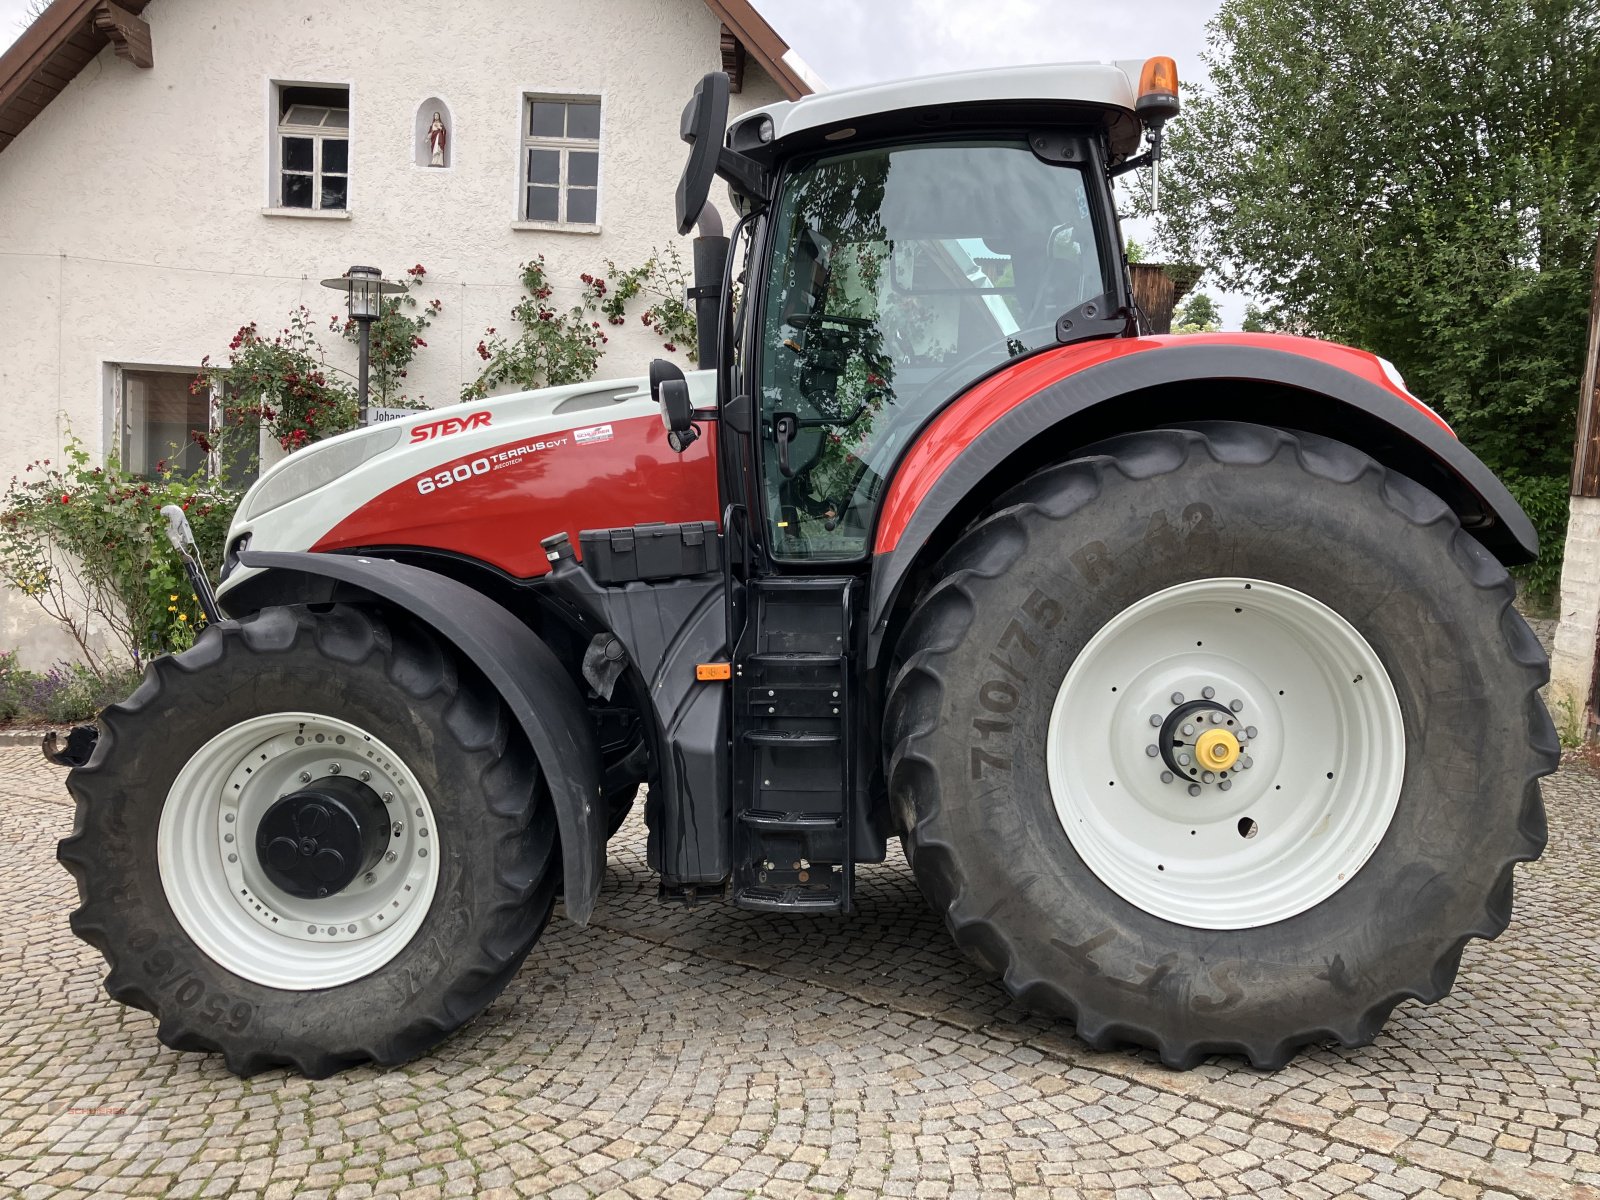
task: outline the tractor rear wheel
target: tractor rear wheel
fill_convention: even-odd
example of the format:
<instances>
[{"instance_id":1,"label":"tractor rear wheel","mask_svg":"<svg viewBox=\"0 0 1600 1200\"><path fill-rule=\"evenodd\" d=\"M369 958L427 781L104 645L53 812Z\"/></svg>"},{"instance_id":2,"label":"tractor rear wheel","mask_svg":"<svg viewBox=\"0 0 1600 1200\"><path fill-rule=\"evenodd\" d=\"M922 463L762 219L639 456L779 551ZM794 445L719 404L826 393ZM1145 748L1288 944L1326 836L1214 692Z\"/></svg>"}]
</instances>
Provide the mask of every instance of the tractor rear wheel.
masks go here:
<instances>
[{"instance_id":1,"label":"tractor rear wheel","mask_svg":"<svg viewBox=\"0 0 1600 1200\"><path fill-rule=\"evenodd\" d=\"M78 881L81 906L72 916L72 929L106 956L110 996L158 1016L160 1041L176 1049L220 1051L239 1075L282 1064L315 1078L364 1060L393 1065L424 1052L487 1006L514 973L551 915L560 873L554 814L530 748L496 692L429 632L404 619L343 605L275 608L206 630L189 652L154 661L134 695L104 712L96 752L67 782L76 802L75 832L59 844L58 856Z\"/></svg>"},{"instance_id":2,"label":"tractor rear wheel","mask_svg":"<svg viewBox=\"0 0 1600 1200\"><path fill-rule=\"evenodd\" d=\"M1538 779L1556 766L1558 741L1537 691L1549 674L1544 654L1515 609L1509 577L1436 496L1342 443L1255 426L1220 423L1124 436L1024 480L963 535L944 560L902 635L885 720L890 792L915 877L962 947L1029 1007L1068 1016L1091 1046L1139 1043L1179 1068L1224 1051L1274 1069L1311 1041L1368 1044L1403 998L1435 1002L1451 988L1465 941L1496 936L1510 919L1513 864L1538 857L1546 836Z\"/></svg>"}]
</instances>

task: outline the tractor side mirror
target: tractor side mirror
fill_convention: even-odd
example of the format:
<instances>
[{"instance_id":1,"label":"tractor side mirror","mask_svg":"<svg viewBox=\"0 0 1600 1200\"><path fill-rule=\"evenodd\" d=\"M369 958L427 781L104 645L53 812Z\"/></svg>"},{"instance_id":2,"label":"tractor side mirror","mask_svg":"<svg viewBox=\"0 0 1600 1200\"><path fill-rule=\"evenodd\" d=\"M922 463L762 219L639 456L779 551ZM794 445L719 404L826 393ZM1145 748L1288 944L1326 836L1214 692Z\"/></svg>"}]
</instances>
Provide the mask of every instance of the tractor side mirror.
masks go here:
<instances>
[{"instance_id":1,"label":"tractor side mirror","mask_svg":"<svg viewBox=\"0 0 1600 1200\"><path fill-rule=\"evenodd\" d=\"M765 203L771 190L771 178L766 169L750 158L725 147L731 83L725 72L706 73L680 116L680 136L691 148L676 190L675 204L679 233L684 236L690 232L708 201L712 184L716 176L721 175L744 196L760 205Z\"/></svg>"},{"instance_id":2,"label":"tractor side mirror","mask_svg":"<svg viewBox=\"0 0 1600 1200\"><path fill-rule=\"evenodd\" d=\"M698 410L693 407L689 386L683 371L675 364L665 359L654 359L651 364L649 374L651 395L660 407L663 425L668 432L669 445L680 453L688 448L700 436L695 421L714 419L715 411Z\"/></svg>"},{"instance_id":3,"label":"tractor side mirror","mask_svg":"<svg viewBox=\"0 0 1600 1200\"><path fill-rule=\"evenodd\" d=\"M676 191L676 212L680 235L687 235L707 202L717 170L728 118L730 79L721 71L708 73L697 86L681 117L679 137L690 146L690 152Z\"/></svg>"}]
</instances>

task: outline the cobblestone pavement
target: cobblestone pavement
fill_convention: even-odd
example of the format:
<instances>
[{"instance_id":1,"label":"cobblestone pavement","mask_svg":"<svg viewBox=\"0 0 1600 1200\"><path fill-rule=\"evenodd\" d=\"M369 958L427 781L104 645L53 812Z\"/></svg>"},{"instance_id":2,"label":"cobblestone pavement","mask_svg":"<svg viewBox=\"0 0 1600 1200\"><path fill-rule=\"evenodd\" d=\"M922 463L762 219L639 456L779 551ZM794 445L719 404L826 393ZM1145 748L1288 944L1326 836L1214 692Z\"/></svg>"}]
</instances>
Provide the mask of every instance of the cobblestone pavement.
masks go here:
<instances>
[{"instance_id":1,"label":"cobblestone pavement","mask_svg":"<svg viewBox=\"0 0 1600 1200\"><path fill-rule=\"evenodd\" d=\"M1600 1198L1600 1004L1599 780L1572 768L1548 782L1552 840L1545 859L1519 871L1518 920L1499 942L1469 946L1456 992L1435 1008L1403 1005L1375 1046L1356 1051L1314 1050L1273 1076L1221 1060L1179 1075L1140 1053L1091 1053L1063 1026L1029 1016L959 959L899 860L861 871L861 909L854 917L786 921L710 905L691 911L658 907L635 824L614 844L609 879L593 926L582 930L558 918L502 998L434 1056L391 1073L362 1068L318 1083L270 1072L244 1082L225 1073L219 1059L160 1048L150 1016L112 1004L101 991L102 960L67 930L73 885L52 860L53 843L71 824L60 773L28 750L0 750L0 981L0 1195L13 1196L572 1196L1072 1196L1184 1200L1240 1195L1284 1196Z\"/></svg>"}]
</instances>

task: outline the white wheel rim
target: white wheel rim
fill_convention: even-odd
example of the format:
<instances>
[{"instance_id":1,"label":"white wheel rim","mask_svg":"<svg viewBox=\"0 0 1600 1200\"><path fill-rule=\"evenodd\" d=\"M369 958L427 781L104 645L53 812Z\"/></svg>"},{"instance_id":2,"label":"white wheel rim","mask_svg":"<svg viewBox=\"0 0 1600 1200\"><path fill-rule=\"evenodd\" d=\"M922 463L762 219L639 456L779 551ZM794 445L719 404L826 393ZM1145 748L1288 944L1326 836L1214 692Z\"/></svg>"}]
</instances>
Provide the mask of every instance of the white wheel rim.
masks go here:
<instances>
[{"instance_id":1,"label":"white wheel rim","mask_svg":"<svg viewBox=\"0 0 1600 1200\"><path fill-rule=\"evenodd\" d=\"M1296 589L1257 579L1213 578L1180 584L1143 598L1109 621L1082 649L1061 685L1049 723L1047 773L1058 817L1077 854L1106 886L1140 909L1170 922L1207 929L1252 928L1291 917L1321 903L1348 883L1380 844L1398 805L1405 762L1404 727L1394 687L1376 654L1360 633L1333 609ZM1202 730L1223 729L1243 744L1232 770L1205 772L1193 744ZM1216 720L1210 707L1175 727L1171 759L1187 752L1188 763L1172 762L1156 743L1178 709L1198 703L1217 705L1228 715Z\"/></svg>"},{"instance_id":2,"label":"white wheel rim","mask_svg":"<svg viewBox=\"0 0 1600 1200\"><path fill-rule=\"evenodd\" d=\"M363 977L385 965L412 940L431 906L439 874L437 831L424 789L400 757L379 739L347 722L317 713L273 713L243 721L217 734L189 759L169 789L157 832L158 867L165 894L177 920L200 949L223 968L262 985L291 991L335 987ZM279 797L331 773L359 778L381 797L392 825L387 851L371 870L334 895L308 901L283 891L268 878L254 851L254 835L263 815Z\"/></svg>"}]
</instances>

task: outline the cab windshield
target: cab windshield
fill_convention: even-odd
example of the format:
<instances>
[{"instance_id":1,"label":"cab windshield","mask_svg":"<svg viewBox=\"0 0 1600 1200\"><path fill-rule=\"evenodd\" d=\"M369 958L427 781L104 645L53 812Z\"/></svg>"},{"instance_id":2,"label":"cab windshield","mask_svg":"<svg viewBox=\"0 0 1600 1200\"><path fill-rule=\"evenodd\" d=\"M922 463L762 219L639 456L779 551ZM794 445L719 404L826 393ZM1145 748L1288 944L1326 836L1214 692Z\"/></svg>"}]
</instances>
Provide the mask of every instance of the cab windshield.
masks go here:
<instances>
[{"instance_id":1,"label":"cab windshield","mask_svg":"<svg viewBox=\"0 0 1600 1200\"><path fill-rule=\"evenodd\" d=\"M928 414L968 382L1016 356L1054 343L1057 317L1108 290L1083 170L1040 160L1021 139L954 141L871 149L822 158L789 177L775 218L773 258L765 289L760 390L763 421L762 459L773 553L780 558L854 558L864 553L882 485L900 451Z\"/></svg>"}]
</instances>

